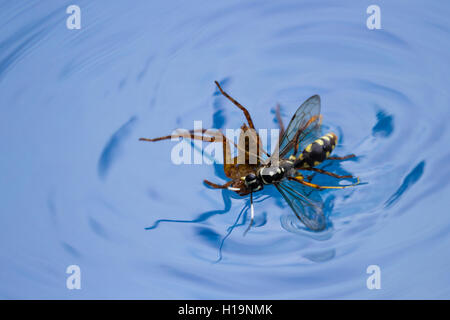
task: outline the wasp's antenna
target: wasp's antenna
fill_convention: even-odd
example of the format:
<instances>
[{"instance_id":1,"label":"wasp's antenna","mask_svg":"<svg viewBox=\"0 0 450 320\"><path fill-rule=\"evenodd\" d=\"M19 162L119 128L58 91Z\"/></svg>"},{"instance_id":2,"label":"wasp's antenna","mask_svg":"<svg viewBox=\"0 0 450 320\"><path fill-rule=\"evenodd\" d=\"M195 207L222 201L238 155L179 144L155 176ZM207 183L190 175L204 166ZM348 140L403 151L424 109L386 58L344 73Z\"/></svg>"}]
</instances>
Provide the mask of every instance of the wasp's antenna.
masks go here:
<instances>
[{"instance_id":1,"label":"wasp's antenna","mask_svg":"<svg viewBox=\"0 0 450 320\"><path fill-rule=\"evenodd\" d=\"M248 227L244 233L244 237L250 229L253 223L254 219L254 211L253 196L253 192L251 192L250 195L250 206L251 218L250 223Z\"/></svg>"}]
</instances>

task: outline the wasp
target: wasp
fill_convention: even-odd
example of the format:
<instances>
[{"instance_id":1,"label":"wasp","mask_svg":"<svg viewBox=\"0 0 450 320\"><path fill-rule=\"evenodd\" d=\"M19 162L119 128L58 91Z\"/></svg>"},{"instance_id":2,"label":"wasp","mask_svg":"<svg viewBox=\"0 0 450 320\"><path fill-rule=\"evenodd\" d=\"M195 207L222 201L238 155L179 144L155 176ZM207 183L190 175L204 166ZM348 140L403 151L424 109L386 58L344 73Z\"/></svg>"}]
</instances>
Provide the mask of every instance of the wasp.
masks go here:
<instances>
[{"instance_id":1,"label":"wasp","mask_svg":"<svg viewBox=\"0 0 450 320\"><path fill-rule=\"evenodd\" d=\"M230 180L224 184L217 184L204 179L205 184L216 189L228 189L242 196L250 195L250 209L251 217L247 232L253 224L254 216L253 193L260 191L267 185L274 185L289 205L298 219L308 228L315 231L323 230L326 226L324 214L320 203L311 199L306 195L305 188L314 190L333 189L341 189L357 185L361 181L351 175L339 175L316 167L328 160L343 160L354 158L354 153L343 157L330 156L339 141L336 134L331 132L321 136L321 129L322 117L320 113L321 107L321 101L319 95L313 95L298 108L285 130L278 104L275 112L280 131L278 144L271 155L263 148L260 137L256 130L252 119L247 109L223 90L219 83L215 81L219 92L243 112L247 122L242 125L238 144L228 139L220 130L191 130L187 133L174 134L153 139L139 138L140 141L154 142L178 137L209 142L222 142L223 146L224 168L224 173ZM303 174L311 171L315 174L323 174L339 179L356 179L353 184L331 186L315 184ZM238 156L231 158L230 143L238 149ZM256 145L256 151L250 147L251 139ZM257 161L250 161L252 156Z\"/></svg>"}]
</instances>

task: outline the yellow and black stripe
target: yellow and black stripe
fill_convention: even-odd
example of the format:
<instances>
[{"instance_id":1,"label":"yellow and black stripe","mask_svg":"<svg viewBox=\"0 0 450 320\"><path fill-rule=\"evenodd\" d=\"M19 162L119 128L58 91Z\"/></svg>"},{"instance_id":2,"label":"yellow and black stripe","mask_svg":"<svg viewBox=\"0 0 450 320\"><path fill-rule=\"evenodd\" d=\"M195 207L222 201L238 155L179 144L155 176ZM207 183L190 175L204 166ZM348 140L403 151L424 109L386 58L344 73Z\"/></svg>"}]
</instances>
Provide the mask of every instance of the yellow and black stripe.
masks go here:
<instances>
[{"instance_id":1,"label":"yellow and black stripe","mask_svg":"<svg viewBox=\"0 0 450 320\"><path fill-rule=\"evenodd\" d=\"M294 162L294 167L298 169L305 168L315 167L328 158L330 154L336 146L337 142L337 135L333 133L329 133L324 136L316 140L312 143L307 146L300 155Z\"/></svg>"}]
</instances>

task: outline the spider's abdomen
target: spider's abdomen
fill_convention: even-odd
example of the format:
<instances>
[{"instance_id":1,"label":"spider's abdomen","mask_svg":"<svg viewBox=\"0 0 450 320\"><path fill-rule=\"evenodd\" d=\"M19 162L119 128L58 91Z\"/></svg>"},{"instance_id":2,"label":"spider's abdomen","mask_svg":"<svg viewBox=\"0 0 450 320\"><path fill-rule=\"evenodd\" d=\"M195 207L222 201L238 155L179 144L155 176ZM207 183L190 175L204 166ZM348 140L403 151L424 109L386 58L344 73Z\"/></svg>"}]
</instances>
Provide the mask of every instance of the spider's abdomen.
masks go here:
<instances>
[{"instance_id":1,"label":"spider's abdomen","mask_svg":"<svg viewBox=\"0 0 450 320\"><path fill-rule=\"evenodd\" d=\"M333 133L329 133L324 136L316 140L306 147L294 163L294 167L298 169L305 168L314 167L318 165L322 162L327 159L335 147L337 143L337 136Z\"/></svg>"}]
</instances>

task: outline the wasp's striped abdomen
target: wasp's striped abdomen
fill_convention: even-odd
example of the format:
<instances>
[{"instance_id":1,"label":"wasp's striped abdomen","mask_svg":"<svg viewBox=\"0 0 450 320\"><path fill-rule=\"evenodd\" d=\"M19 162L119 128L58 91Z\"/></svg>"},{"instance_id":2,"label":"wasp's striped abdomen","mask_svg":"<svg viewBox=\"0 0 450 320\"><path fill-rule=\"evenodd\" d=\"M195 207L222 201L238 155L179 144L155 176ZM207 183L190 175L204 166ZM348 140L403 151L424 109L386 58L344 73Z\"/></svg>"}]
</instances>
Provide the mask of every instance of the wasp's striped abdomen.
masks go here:
<instances>
[{"instance_id":1,"label":"wasp's striped abdomen","mask_svg":"<svg viewBox=\"0 0 450 320\"><path fill-rule=\"evenodd\" d=\"M294 163L294 167L298 169L302 168L315 167L326 159L327 159L330 154L333 150L337 143L337 136L333 133L328 133L328 134L316 140L312 143L306 147Z\"/></svg>"}]
</instances>

